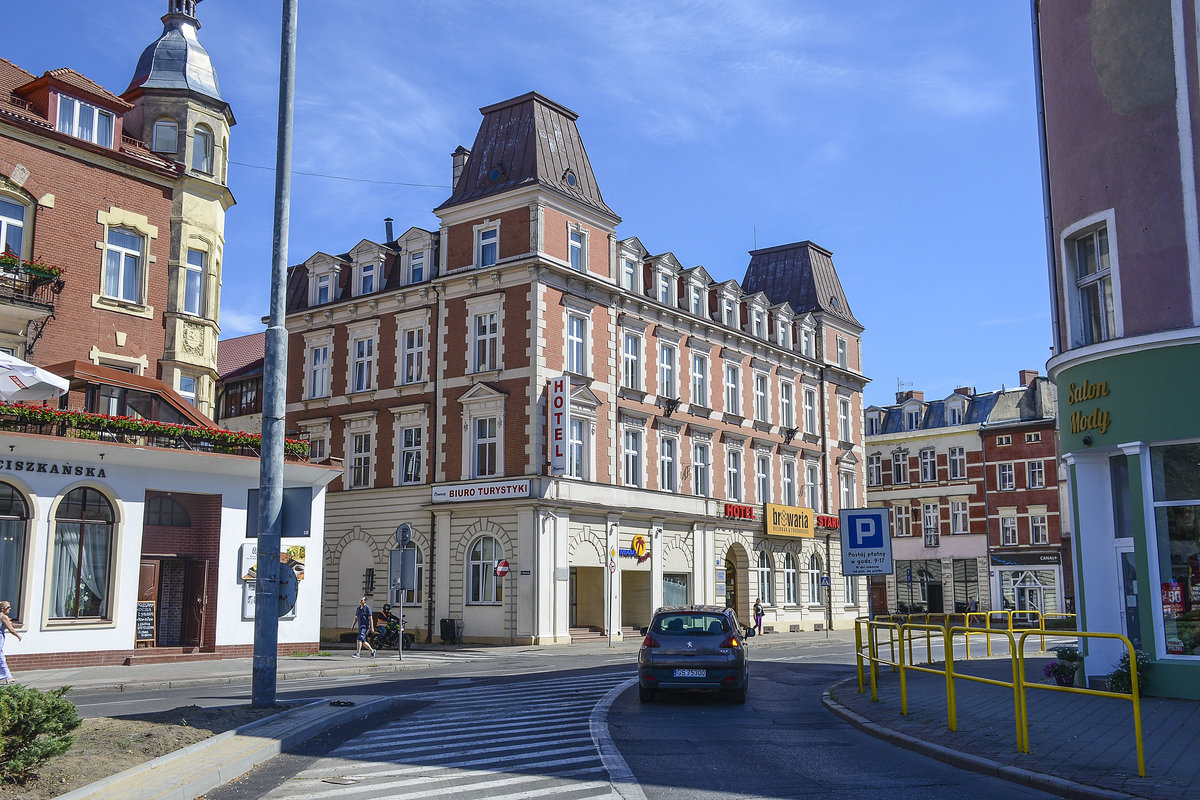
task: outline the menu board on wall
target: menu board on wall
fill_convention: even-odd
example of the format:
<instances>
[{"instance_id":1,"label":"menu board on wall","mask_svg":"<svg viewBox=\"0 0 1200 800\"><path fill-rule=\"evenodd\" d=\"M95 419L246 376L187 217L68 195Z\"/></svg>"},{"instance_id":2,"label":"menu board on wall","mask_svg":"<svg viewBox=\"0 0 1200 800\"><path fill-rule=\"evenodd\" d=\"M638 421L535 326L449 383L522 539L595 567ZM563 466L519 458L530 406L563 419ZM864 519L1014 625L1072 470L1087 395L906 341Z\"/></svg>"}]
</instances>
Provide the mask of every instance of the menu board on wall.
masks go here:
<instances>
[{"instance_id":1,"label":"menu board on wall","mask_svg":"<svg viewBox=\"0 0 1200 800\"><path fill-rule=\"evenodd\" d=\"M149 646L154 646L156 638L156 601L138 601L135 626L137 643L150 642Z\"/></svg>"}]
</instances>

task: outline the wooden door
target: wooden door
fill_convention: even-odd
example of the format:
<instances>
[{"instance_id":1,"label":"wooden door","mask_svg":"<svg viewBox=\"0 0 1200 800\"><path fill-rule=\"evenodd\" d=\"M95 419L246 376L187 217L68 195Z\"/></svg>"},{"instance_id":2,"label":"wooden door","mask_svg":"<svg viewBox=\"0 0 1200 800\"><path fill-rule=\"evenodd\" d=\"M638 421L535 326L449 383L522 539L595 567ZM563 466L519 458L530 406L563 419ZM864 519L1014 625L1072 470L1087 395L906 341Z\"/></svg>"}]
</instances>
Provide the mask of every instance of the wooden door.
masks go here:
<instances>
[{"instance_id":1,"label":"wooden door","mask_svg":"<svg viewBox=\"0 0 1200 800\"><path fill-rule=\"evenodd\" d=\"M138 597L138 601L157 601L158 596L160 561L152 559L143 559L140 563Z\"/></svg>"},{"instance_id":2,"label":"wooden door","mask_svg":"<svg viewBox=\"0 0 1200 800\"><path fill-rule=\"evenodd\" d=\"M207 574L208 560L187 560L185 564L183 596L181 646L203 648L204 625L207 602Z\"/></svg>"}]
</instances>

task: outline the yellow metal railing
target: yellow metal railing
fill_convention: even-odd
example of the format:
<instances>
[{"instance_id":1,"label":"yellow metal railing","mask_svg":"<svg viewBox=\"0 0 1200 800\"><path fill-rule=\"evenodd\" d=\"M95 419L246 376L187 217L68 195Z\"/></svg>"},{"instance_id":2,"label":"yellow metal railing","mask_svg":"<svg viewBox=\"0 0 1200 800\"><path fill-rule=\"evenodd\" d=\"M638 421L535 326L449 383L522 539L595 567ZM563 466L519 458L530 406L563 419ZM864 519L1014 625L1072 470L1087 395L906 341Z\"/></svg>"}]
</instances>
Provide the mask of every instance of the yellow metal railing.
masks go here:
<instances>
[{"instance_id":1,"label":"yellow metal railing","mask_svg":"<svg viewBox=\"0 0 1200 800\"><path fill-rule=\"evenodd\" d=\"M1131 694L1127 694L1087 688L1037 683L1023 683L1022 688L1018 724L1024 730L1025 748L1022 752L1028 753L1028 718L1025 689L1035 689L1131 700L1132 706L1136 751L1139 776L1145 777L1145 769L1136 653L1130 640L1124 636L1112 633L1070 632L1071 636L1088 639L1113 639L1122 642L1125 646L1129 655ZM1023 676L1025 655L1024 648L1026 639L1031 635L1044 634L1045 631L1030 630L1022 633L1018 642L1018 660Z\"/></svg>"},{"instance_id":2,"label":"yellow metal railing","mask_svg":"<svg viewBox=\"0 0 1200 800\"><path fill-rule=\"evenodd\" d=\"M1144 758L1136 659L1132 645L1126 637L1116 634L1044 629L1044 615L1034 611L1005 611L998 612L971 612L963 616L966 625L954 626L898 621L902 615L871 620L862 616L855 621L856 657L859 693L863 693L868 672L872 702L878 702L877 665L888 665L899 671L901 714L908 715L907 672L914 671L944 676L946 685L947 721L949 730L957 731L957 681L970 681L1013 690L1016 734L1018 752L1030 753L1026 689L1033 688L1103 697L1129 699L1133 702L1134 729L1139 775L1145 776ZM1115 639L1124 643L1130 653L1132 696L1107 691L1025 682L1025 641L1032 636L1038 637L1044 653L1046 634L1077 638ZM1007 640L1012 672L1011 682L962 673L955 671L954 640L960 633L963 637L968 660L971 636L984 636L987 641L987 653L991 656L991 638L997 636ZM932 641L940 636L944 666L940 669L929 666L918 666L913 657L913 638L921 632L926 640L926 665L932 665ZM1019 640L1013 629L1013 614L1036 615L1038 627L1019 632ZM880 657L880 632L886 630L890 658ZM991 628L991 614L1001 616L1004 628ZM970 621L984 617L984 628L971 627ZM1056 617L1075 617L1067 614L1055 614ZM863 632L864 627L866 631L865 652ZM930 615L917 615L928 620Z\"/></svg>"}]
</instances>

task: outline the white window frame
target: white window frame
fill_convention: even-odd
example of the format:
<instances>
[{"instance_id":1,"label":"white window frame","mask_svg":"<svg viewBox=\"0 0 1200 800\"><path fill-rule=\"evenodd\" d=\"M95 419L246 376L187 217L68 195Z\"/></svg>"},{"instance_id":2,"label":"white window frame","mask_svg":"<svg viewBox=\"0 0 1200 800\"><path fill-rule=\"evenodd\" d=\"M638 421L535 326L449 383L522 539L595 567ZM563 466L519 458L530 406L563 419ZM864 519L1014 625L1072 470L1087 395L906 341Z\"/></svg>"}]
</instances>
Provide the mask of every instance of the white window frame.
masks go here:
<instances>
[{"instance_id":1,"label":"white window frame","mask_svg":"<svg viewBox=\"0 0 1200 800\"><path fill-rule=\"evenodd\" d=\"M192 155L191 166L192 170L208 175L213 174L215 137L212 131L204 126L196 126L193 130Z\"/></svg>"},{"instance_id":2,"label":"white window frame","mask_svg":"<svg viewBox=\"0 0 1200 800\"><path fill-rule=\"evenodd\" d=\"M568 231L568 264L574 270L580 272L587 272L588 267L587 258L587 250L588 235L585 230L577 226L571 226Z\"/></svg>"},{"instance_id":3,"label":"white window frame","mask_svg":"<svg viewBox=\"0 0 1200 800\"><path fill-rule=\"evenodd\" d=\"M753 390L754 396L754 409L755 419L760 422L769 423L768 395L768 374L755 371L754 376Z\"/></svg>"},{"instance_id":4,"label":"white window frame","mask_svg":"<svg viewBox=\"0 0 1200 800\"><path fill-rule=\"evenodd\" d=\"M146 291L146 256L147 246L146 237L138 231L128 227L118 226L110 226L106 233L104 266L102 284L104 296L128 303L143 305ZM116 243L112 241L114 234L136 238L140 246L135 249L123 243ZM127 286L128 259L134 259L134 271L136 278L136 286L132 287ZM115 267L115 281L113 273Z\"/></svg>"},{"instance_id":5,"label":"white window frame","mask_svg":"<svg viewBox=\"0 0 1200 800\"><path fill-rule=\"evenodd\" d=\"M155 120L152 131L152 150L156 152L174 154L178 152L178 124L173 118L166 117Z\"/></svg>"},{"instance_id":6,"label":"white window frame","mask_svg":"<svg viewBox=\"0 0 1200 800\"><path fill-rule=\"evenodd\" d=\"M849 575L844 577L845 589L845 597L844 604L848 607L859 606L859 589L857 576Z\"/></svg>"},{"instance_id":7,"label":"white window frame","mask_svg":"<svg viewBox=\"0 0 1200 800\"><path fill-rule=\"evenodd\" d=\"M659 357L658 396L676 400L679 396L678 375L678 351L676 345L660 342L659 347Z\"/></svg>"},{"instance_id":8,"label":"white window frame","mask_svg":"<svg viewBox=\"0 0 1200 800\"><path fill-rule=\"evenodd\" d=\"M29 204L17 197L0 193L0 200L19 208L21 217L17 217L6 214L0 206L0 253L10 253L24 260L27 252L27 235L28 231L27 220L31 215L32 209ZM12 244L14 239L16 243L15 249Z\"/></svg>"},{"instance_id":9,"label":"white window frame","mask_svg":"<svg viewBox=\"0 0 1200 800\"><path fill-rule=\"evenodd\" d=\"M784 504L790 506L796 506L797 502L796 479L796 461L789 459L784 459L781 463L781 479L782 495L781 499Z\"/></svg>"},{"instance_id":10,"label":"white window frame","mask_svg":"<svg viewBox=\"0 0 1200 800\"><path fill-rule=\"evenodd\" d=\"M799 342L801 354L809 358L815 358L815 332L808 325L802 325L800 331L800 338Z\"/></svg>"},{"instance_id":11,"label":"white window frame","mask_svg":"<svg viewBox=\"0 0 1200 800\"><path fill-rule=\"evenodd\" d=\"M1027 461L1027 488L1032 489L1039 488L1045 488L1045 469L1042 460Z\"/></svg>"},{"instance_id":12,"label":"white window frame","mask_svg":"<svg viewBox=\"0 0 1200 800\"><path fill-rule=\"evenodd\" d=\"M836 353L837 365L841 368L848 369L848 353L847 340L843 337L838 336L836 340Z\"/></svg>"},{"instance_id":13,"label":"white window frame","mask_svg":"<svg viewBox=\"0 0 1200 800\"><path fill-rule=\"evenodd\" d=\"M493 536L484 535L473 541L468 549L467 568L467 577L465 591L467 605L495 605L503 602L503 579L496 576L495 571L496 564L505 557L501 542Z\"/></svg>"},{"instance_id":14,"label":"white window frame","mask_svg":"<svg viewBox=\"0 0 1200 800\"><path fill-rule=\"evenodd\" d=\"M907 452L900 451L892 454L892 485L901 485L909 483L909 460Z\"/></svg>"},{"instance_id":15,"label":"white window frame","mask_svg":"<svg viewBox=\"0 0 1200 800\"><path fill-rule=\"evenodd\" d=\"M205 276L207 268L208 256L206 251L188 247L183 273L184 277L183 296L183 312L196 316L203 316L205 308Z\"/></svg>"},{"instance_id":16,"label":"white window frame","mask_svg":"<svg viewBox=\"0 0 1200 800\"><path fill-rule=\"evenodd\" d=\"M882 486L882 456L879 454L872 454L867 457L867 483L868 487L875 487Z\"/></svg>"},{"instance_id":17,"label":"white window frame","mask_svg":"<svg viewBox=\"0 0 1200 800\"><path fill-rule=\"evenodd\" d=\"M817 408L817 393L815 389L810 387L804 387L803 394L804 432L811 435L819 435L818 427Z\"/></svg>"},{"instance_id":18,"label":"white window frame","mask_svg":"<svg viewBox=\"0 0 1200 800\"><path fill-rule=\"evenodd\" d=\"M641 392L643 388L642 351L644 344L644 338L641 333L625 330L622 337L622 387Z\"/></svg>"},{"instance_id":19,"label":"white window frame","mask_svg":"<svg viewBox=\"0 0 1200 800\"><path fill-rule=\"evenodd\" d=\"M375 336L370 335L353 338L350 343L351 349L351 372L350 393L370 391L375 387L374 374L376 361L375 352Z\"/></svg>"},{"instance_id":20,"label":"white window frame","mask_svg":"<svg viewBox=\"0 0 1200 800\"><path fill-rule=\"evenodd\" d=\"M940 507L938 503L922 503L922 530L925 547L937 547L940 543Z\"/></svg>"},{"instance_id":21,"label":"white window frame","mask_svg":"<svg viewBox=\"0 0 1200 800\"><path fill-rule=\"evenodd\" d=\"M318 334L305 336L305 379L306 399L329 397L332 391L332 371L330 357L333 335L331 331L323 331Z\"/></svg>"},{"instance_id":22,"label":"white window frame","mask_svg":"<svg viewBox=\"0 0 1200 800\"><path fill-rule=\"evenodd\" d=\"M197 376L181 372L178 376L176 389L179 395L191 405L196 406L199 383L199 379Z\"/></svg>"},{"instance_id":23,"label":"white window frame","mask_svg":"<svg viewBox=\"0 0 1200 800\"><path fill-rule=\"evenodd\" d=\"M820 579L823 573L823 568L821 560L819 556L812 553L809 557L807 573L808 581L808 604L815 606L822 604L820 593Z\"/></svg>"},{"instance_id":24,"label":"white window frame","mask_svg":"<svg viewBox=\"0 0 1200 800\"><path fill-rule=\"evenodd\" d=\"M656 275L656 291L655 295L659 302L668 306L673 306L674 290L672 275L664 271L658 271Z\"/></svg>"},{"instance_id":25,"label":"white window frame","mask_svg":"<svg viewBox=\"0 0 1200 800\"><path fill-rule=\"evenodd\" d=\"M113 141L115 134L115 114L108 110L66 95L59 94L56 130L77 138L108 148L113 148ZM106 120L107 134L106 140L102 141L100 119ZM90 126L85 129L81 122L85 116L90 116Z\"/></svg>"},{"instance_id":26,"label":"white window frame","mask_svg":"<svg viewBox=\"0 0 1200 800\"><path fill-rule=\"evenodd\" d=\"M582 480L591 480L592 468L592 461L591 457L592 447L591 436L592 420L572 413L569 422L567 434L567 457L566 476Z\"/></svg>"},{"instance_id":27,"label":"white window frame","mask_svg":"<svg viewBox=\"0 0 1200 800\"><path fill-rule=\"evenodd\" d=\"M756 596L760 598L765 606L774 605L773 598L773 565L769 551L760 550L754 570L756 581Z\"/></svg>"},{"instance_id":28,"label":"white window frame","mask_svg":"<svg viewBox=\"0 0 1200 800\"><path fill-rule=\"evenodd\" d=\"M1060 238L1062 284L1067 290L1070 347L1079 347L1120 338L1124 335L1115 210L1111 208L1088 217L1064 229ZM1103 229L1107 241L1109 261L1107 269L1101 268L1099 253L1097 249L1097 270L1081 278L1078 274L1078 242L1087 238L1095 238ZM1100 335L1096 338L1081 296L1096 289L1099 293L1100 299L1109 301L1097 321Z\"/></svg>"},{"instance_id":29,"label":"white window frame","mask_svg":"<svg viewBox=\"0 0 1200 800\"><path fill-rule=\"evenodd\" d=\"M645 447L645 431L639 427L625 426L622 432L622 447L623 485L631 487L640 488L645 485L644 469Z\"/></svg>"},{"instance_id":30,"label":"white window frame","mask_svg":"<svg viewBox=\"0 0 1200 800\"><path fill-rule=\"evenodd\" d=\"M425 250L417 250L409 253L408 256L406 270L406 284L410 285L421 282L425 279Z\"/></svg>"},{"instance_id":31,"label":"white window frame","mask_svg":"<svg viewBox=\"0 0 1200 800\"><path fill-rule=\"evenodd\" d=\"M330 302L333 298L333 283L331 274L314 275L313 283L312 305L321 305Z\"/></svg>"},{"instance_id":32,"label":"white window frame","mask_svg":"<svg viewBox=\"0 0 1200 800\"><path fill-rule=\"evenodd\" d=\"M471 371L476 373L492 371L498 368L499 331L499 312L489 311L472 315L471 320L472 327L471 338L473 358Z\"/></svg>"},{"instance_id":33,"label":"white window frame","mask_svg":"<svg viewBox=\"0 0 1200 800\"><path fill-rule=\"evenodd\" d=\"M423 325L418 325L404 328L400 331L401 345L401 384L413 384L425 382L425 343L424 339L425 329Z\"/></svg>"},{"instance_id":34,"label":"white window frame","mask_svg":"<svg viewBox=\"0 0 1200 800\"><path fill-rule=\"evenodd\" d=\"M711 476L711 444L706 441L694 441L692 447L693 493L698 496L707 497L712 497Z\"/></svg>"},{"instance_id":35,"label":"white window frame","mask_svg":"<svg viewBox=\"0 0 1200 800\"><path fill-rule=\"evenodd\" d=\"M757 502L761 504L772 502L771 495L771 482L770 459L767 454L757 453L755 458L756 470L755 478L757 497Z\"/></svg>"},{"instance_id":36,"label":"white window frame","mask_svg":"<svg viewBox=\"0 0 1200 800\"><path fill-rule=\"evenodd\" d=\"M499 262L499 233L500 225L499 220L474 226L474 247L473 262L476 267L481 268L493 266Z\"/></svg>"},{"instance_id":37,"label":"white window frame","mask_svg":"<svg viewBox=\"0 0 1200 800\"><path fill-rule=\"evenodd\" d=\"M950 505L951 511L951 534L966 534L969 530L969 507L967 501L951 501Z\"/></svg>"},{"instance_id":38,"label":"white window frame","mask_svg":"<svg viewBox=\"0 0 1200 800\"><path fill-rule=\"evenodd\" d=\"M737 311L738 304L732 298L723 298L722 305L723 312L722 317L724 324L735 329L739 329L740 327Z\"/></svg>"},{"instance_id":39,"label":"white window frame","mask_svg":"<svg viewBox=\"0 0 1200 800\"><path fill-rule=\"evenodd\" d=\"M1015 468L1012 462L997 463L997 491L1015 491Z\"/></svg>"},{"instance_id":40,"label":"white window frame","mask_svg":"<svg viewBox=\"0 0 1200 800\"><path fill-rule=\"evenodd\" d=\"M743 460L743 453L741 449L729 447L726 451L726 499L733 501L741 501L743 496L743 476L742 472Z\"/></svg>"},{"instance_id":41,"label":"white window frame","mask_svg":"<svg viewBox=\"0 0 1200 800\"><path fill-rule=\"evenodd\" d=\"M741 416L740 402L741 398L741 365L726 363L724 368L725 412L732 415Z\"/></svg>"},{"instance_id":42,"label":"white window frame","mask_svg":"<svg viewBox=\"0 0 1200 800\"><path fill-rule=\"evenodd\" d=\"M366 262L358 265L356 285L357 289L356 296L360 296L372 293L376 291L378 287L376 281L378 264L374 262Z\"/></svg>"},{"instance_id":43,"label":"white window frame","mask_svg":"<svg viewBox=\"0 0 1200 800\"><path fill-rule=\"evenodd\" d=\"M791 429L795 427L794 401L794 384L789 379L780 379L780 423L782 428Z\"/></svg>"},{"instance_id":44,"label":"white window frame","mask_svg":"<svg viewBox=\"0 0 1200 800\"><path fill-rule=\"evenodd\" d=\"M364 488L370 488L373 484L373 451L374 435L373 431L358 431L350 434L350 457L347 464L349 473L348 489Z\"/></svg>"},{"instance_id":45,"label":"white window frame","mask_svg":"<svg viewBox=\"0 0 1200 800\"><path fill-rule=\"evenodd\" d=\"M922 408L904 410L904 416L905 430L910 431L919 429L921 425Z\"/></svg>"},{"instance_id":46,"label":"white window frame","mask_svg":"<svg viewBox=\"0 0 1200 800\"><path fill-rule=\"evenodd\" d=\"M660 435L659 444L659 489L663 491L674 492L678 491L679 438L674 435Z\"/></svg>"},{"instance_id":47,"label":"white window frame","mask_svg":"<svg viewBox=\"0 0 1200 800\"><path fill-rule=\"evenodd\" d=\"M955 426L962 424L964 416L964 409L962 404L958 403L951 403L947 405L947 421L948 425Z\"/></svg>"},{"instance_id":48,"label":"white window frame","mask_svg":"<svg viewBox=\"0 0 1200 800\"><path fill-rule=\"evenodd\" d=\"M640 272L638 263L632 259L623 259L622 274L622 287L628 291L636 294L640 294Z\"/></svg>"},{"instance_id":49,"label":"white window frame","mask_svg":"<svg viewBox=\"0 0 1200 800\"><path fill-rule=\"evenodd\" d=\"M691 312L696 316L703 317L707 316L706 290L696 285L689 286Z\"/></svg>"},{"instance_id":50,"label":"white window frame","mask_svg":"<svg viewBox=\"0 0 1200 800\"><path fill-rule=\"evenodd\" d=\"M590 320L586 315L580 313L568 312L566 322L566 371L579 375L588 375L588 328Z\"/></svg>"},{"instance_id":51,"label":"white window frame","mask_svg":"<svg viewBox=\"0 0 1200 800\"><path fill-rule=\"evenodd\" d=\"M920 467L920 478L921 482L937 482L937 466L936 451L931 448L926 448L921 450L919 454Z\"/></svg>"},{"instance_id":52,"label":"white window frame","mask_svg":"<svg viewBox=\"0 0 1200 800\"><path fill-rule=\"evenodd\" d=\"M1027 432L1025 435L1025 439L1026 443L1040 443L1042 435L1041 432Z\"/></svg>"},{"instance_id":53,"label":"white window frame","mask_svg":"<svg viewBox=\"0 0 1200 800\"><path fill-rule=\"evenodd\" d=\"M838 402L839 440L843 442L852 442L851 416L851 404L849 399L839 397Z\"/></svg>"},{"instance_id":54,"label":"white window frame","mask_svg":"<svg viewBox=\"0 0 1200 800\"><path fill-rule=\"evenodd\" d=\"M1018 538L1017 519L1015 516L1003 516L1001 519L1001 546L1015 546L1019 544Z\"/></svg>"},{"instance_id":55,"label":"white window frame","mask_svg":"<svg viewBox=\"0 0 1200 800\"><path fill-rule=\"evenodd\" d=\"M948 452L948 472L949 480L962 480L966 478L967 474L966 453L964 447L958 446L957 447L951 446Z\"/></svg>"},{"instance_id":56,"label":"white window frame","mask_svg":"<svg viewBox=\"0 0 1200 800\"><path fill-rule=\"evenodd\" d=\"M799 604L799 574L796 556L790 552L784 552L784 564L783 568L785 588L785 605L794 606Z\"/></svg>"},{"instance_id":57,"label":"white window frame","mask_svg":"<svg viewBox=\"0 0 1200 800\"><path fill-rule=\"evenodd\" d=\"M806 470L805 491L807 507L817 510L821 509L821 502L822 488L820 482L820 475L817 463L806 462Z\"/></svg>"},{"instance_id":58,"label":"white window frame","mask_svg":"<svg viewBox=\"0 0 1200 800\"><path fill-rule=\"evenodd\" d=\"M709 360L708 356L700 353L693 353L691 361L691 404L705 408L710 408L710 403L708 382Z\"/></svg>"},{"instance_id":59,"label":"white window frame","mask_svg":"<svg viewBox=\"0 0 1200 800\"><path fill-rule=\"evenodd\" d=\"M1045 545L1049 543L1048 526L1048 517L1044 514L1032 514L1029 516L1031 529L1030 534L1030 543L1033 545Z\"/></svg>"},{"instance_id":60,"label":"white window frame","mask_svg":"<svg viewBox=\"0 0 1200 800\"><path fill-rule=\"evenodd\" d=\"M894 536L899 537L912 537L912 507L906 504L892 506L894 525Z\"/></svg>"},{"instance_id":61,"label":"white window frame","mask_svg":"<svg viewBox=\"0 0 1200 800\"><path fill-rule=\"evenodd\" d=\"M401 485L420 484L424 482L424 474L425 454L423 430L424 425L405 425L398 430L398 445L399 459L398 482Z\"/></svg>"},{"instance_id":62,"label":"white window frame","mask_svg":"<svg viewBox=\"0 0 1200 800\"><path fill-rule=\"evenodd\" d=\"M843 471L839 473L841 496L841 508L853 508L857 506L857 486L856 473L849 471Z\"/></svg>"},{"instance_id":63,"label":"white window frame","mask_svg":"<svg viewBox=\"0 0 1200 800\"><path fill-rule=\"evenodd\" d=\"M764 340L767 338L765 325L766 319L765 315L760 309L753 309L751 315L752 335L757 338Z\"/></svg>"},{"instance_id":64,"label":"white window frame","mask_svg":"<svg viewBox=\"0 0 1200 800\"><path fill-rule=\"evenodd\" d=\"M471 444L471 477L476 478L495 477L503 474L501 456L500 421L497 416L484 415L471 418L470 422Z\"/></svg>"}]
</instances>

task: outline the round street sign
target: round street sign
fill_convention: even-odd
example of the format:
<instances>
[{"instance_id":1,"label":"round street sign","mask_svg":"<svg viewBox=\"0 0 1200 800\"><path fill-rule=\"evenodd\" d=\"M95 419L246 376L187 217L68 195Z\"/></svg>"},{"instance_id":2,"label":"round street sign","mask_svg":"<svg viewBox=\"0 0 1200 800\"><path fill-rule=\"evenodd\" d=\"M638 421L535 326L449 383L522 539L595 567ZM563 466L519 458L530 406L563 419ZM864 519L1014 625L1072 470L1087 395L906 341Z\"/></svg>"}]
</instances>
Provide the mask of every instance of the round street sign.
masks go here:
<instances>
[{"instance_id":1,"label":"round street sign","mask_svg":"<svg viewBox=\"0 0 1200 800\"><path fill-rule=\"evenodd\" d=\"M396 537L398 545L402 549L412 540L412 531L411 526L407 523L401 523L396 530Z\"/></svg>"},{"instance_id":2,"label":"round street sign","mask_svg":"<svg viewBox=\"0 0 1200 800\"><path fill-rule=\"evenodd\" d=\"M616 562L611 560L610 559L609 566L608 564L610 573L614 573L615 575L616 567Z\"/></svg>"},{"instance_id":3,"label":"round street sign","mask_svg":"<svg viewBox=\"0 0 1200 800\"><path fill-rule=\"evenodd\" d=\"M495 564L495 575L498 577L504 577L510 572L510 566L508 560L501 560Z\"/></svg>"}]
</instances>

